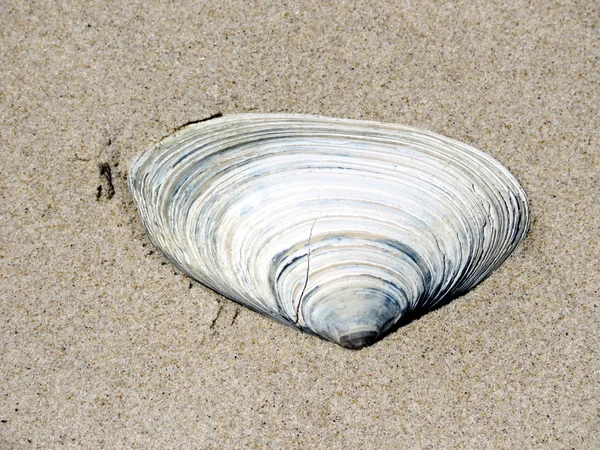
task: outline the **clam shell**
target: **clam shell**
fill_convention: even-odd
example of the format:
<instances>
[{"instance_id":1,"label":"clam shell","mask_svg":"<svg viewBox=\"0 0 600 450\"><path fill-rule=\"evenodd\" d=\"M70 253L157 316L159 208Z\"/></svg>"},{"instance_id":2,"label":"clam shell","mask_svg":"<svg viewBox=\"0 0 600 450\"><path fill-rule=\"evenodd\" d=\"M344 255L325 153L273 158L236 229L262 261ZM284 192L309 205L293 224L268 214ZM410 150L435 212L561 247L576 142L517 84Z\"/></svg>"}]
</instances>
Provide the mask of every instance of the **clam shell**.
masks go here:
<instances>
[{"instance_id":1,"label":"clam shell","mask_svg":"<svg viewBox=\"0 0 600 450\"><path fill-rule=\"evenodd\" d=\"M529 214L525 193L509 171L489 155L467 145L431 132L398 125L301 115L273 114L247 114L222 117L184 127L139 157L130 168L129 185L143 223L152 242L184 273L228 298L284 323L349 348L361 348L381 338L407 317L418 315L473 288L499 266L523 239L528 228Z\"/></svg>"}]
</instances>

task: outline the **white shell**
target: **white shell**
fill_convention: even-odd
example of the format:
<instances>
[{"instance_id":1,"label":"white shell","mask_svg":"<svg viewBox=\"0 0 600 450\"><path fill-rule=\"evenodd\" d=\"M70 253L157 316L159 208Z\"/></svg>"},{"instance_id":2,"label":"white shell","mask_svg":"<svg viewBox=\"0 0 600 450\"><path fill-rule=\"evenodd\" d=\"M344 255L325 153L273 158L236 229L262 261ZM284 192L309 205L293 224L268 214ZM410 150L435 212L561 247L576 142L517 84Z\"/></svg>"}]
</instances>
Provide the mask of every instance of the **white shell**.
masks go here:
<instances>
[{"instance_id":1,"label":"white shell","mask_svg":"<svg viewBox=\"0 0 600 450\"><path fill-rule=\"evenodd\" d=\"M523 239L528 228L529 214L525 193L507 169L489 155L457 141L430 132L397 125L300 115L272 114L249 114L227 116L187 126L168 137L134 161L128 180L142 220L153 243L183 272L223 295L279 321L350 348L362 348L383 336L408 315L413 316L470 290L500 265Z\"/></svg>"}]
</instances>

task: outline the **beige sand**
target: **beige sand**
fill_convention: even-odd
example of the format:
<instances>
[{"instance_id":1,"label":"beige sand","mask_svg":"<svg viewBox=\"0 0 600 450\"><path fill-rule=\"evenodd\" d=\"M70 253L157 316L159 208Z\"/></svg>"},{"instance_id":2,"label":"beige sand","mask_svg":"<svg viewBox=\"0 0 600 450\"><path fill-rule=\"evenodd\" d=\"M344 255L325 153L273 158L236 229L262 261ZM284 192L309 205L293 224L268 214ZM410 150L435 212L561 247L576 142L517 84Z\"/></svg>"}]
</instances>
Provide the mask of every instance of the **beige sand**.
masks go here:
<instances>
[{"instance_id":1,"label":"beige sand","mask_svg":"<svg viewBox=\"0 0 600 450\"><path fill-rule=\"evenodd\" d=\"M245 448L593 448L600 443L600 268L600 91L599 2L463 2L454 6L428 2L346 1L262 2L214 0L210 2L106 2L2 2L0 18L0 218L0 448ZM178 273L148 243L126 188L125 173L133 157L185 122L216 114L251 111L306 113L403 123L436 131L492 153L520 179L532 202L533 226L524 246L489 279L467 295L409 325L367 350L352 352L292 330L231 303ZM115 196L98 167L104 162L111 167Z\"/></svg>"}]
</instances>

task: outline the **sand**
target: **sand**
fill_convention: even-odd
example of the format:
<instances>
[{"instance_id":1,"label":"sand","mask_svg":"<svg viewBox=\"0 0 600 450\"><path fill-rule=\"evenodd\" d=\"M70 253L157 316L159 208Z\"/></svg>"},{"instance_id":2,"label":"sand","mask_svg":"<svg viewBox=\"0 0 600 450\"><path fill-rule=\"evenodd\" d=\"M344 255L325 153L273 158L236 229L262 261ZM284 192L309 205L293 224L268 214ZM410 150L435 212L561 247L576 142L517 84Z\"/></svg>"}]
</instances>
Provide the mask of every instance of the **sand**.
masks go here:
<instances>
[{"instance_id":1,"label":"sand","mask_svg":"<svg viewBox=\"0 0 600 450\"><path fill-rule=\"evenodd\" d=\"M260 2L215 0L204 2L3 2L0 17L0 381L0 448L591 448L600 444L600 89L599 2L464 2L446 6L432 1L376 2L344 1ZM147 240L126 186L126 170L135 156L183 124L217 113L292 112L400 123L436 131L491 153L516 175L529 195L534 220L526 242L497 272L470 293L408 325L368 349L353 352L277 324L223 298L176 271Z\"/></svg>"}]
</instances>

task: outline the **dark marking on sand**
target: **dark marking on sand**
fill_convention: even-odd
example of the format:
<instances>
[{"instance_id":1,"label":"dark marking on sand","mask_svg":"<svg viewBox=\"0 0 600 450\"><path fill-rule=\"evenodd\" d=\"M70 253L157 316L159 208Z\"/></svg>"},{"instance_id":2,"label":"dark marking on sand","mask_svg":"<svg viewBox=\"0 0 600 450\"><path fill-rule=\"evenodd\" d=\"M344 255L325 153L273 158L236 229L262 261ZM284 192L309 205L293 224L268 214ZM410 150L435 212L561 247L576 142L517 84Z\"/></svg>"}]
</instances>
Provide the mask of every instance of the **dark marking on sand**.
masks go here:
<instances>
[{"instance_id":1,"label":"dark marking on sand","mask_svg":"<svg viewBox=\"0 0 600 450\"><path fill-rule=\"evenodd\" d=\"M158 141L161 142L166 138L176 132L190 125L208 121L214 119L218 118L223 116L222 112L218 112L208 117L196 120L192 120L185 123L175 128L167 135L163 137Z\"/></svg>"},{"instance_id":2,"label":"dark marking on sand","mask_svg":"<svg viewBox=\"0 0 600 450\"><path fill-rule=\"evenodd\" d=\"M98 164L100 177L104 180L106 189L105 195L108 200L112 199L115 194L115 189L113 184L113 180L111 167L108 162ZM96 196L98 200L101 196L104 190L103 189L101 184L97 189L97 192Z\"/></svg>"},{"instance_id":3,"label":"dark marking on sand","mask_svg":"<svg viewBox=\"0 0 600 450\"><path fill-rule=\"evenodd\" d=\"M209 328L212 329L213 329L217 321L220 316L224 306L220 305L217 312L215 317L212 322Z\"/></svg>"},{"instance_id":4,"label":"dark marking on sand","mask_svg":"<svg viewBox=\"0 0 600 450\"><path fill-rule=\"evenodd\" d=\"M213 119L222 117L223 116L222 112L218 112L208 117L202 119L189 121L180 126L176 128L175 128L173 132L179 131L181 129L187 126L194 124L208 121Z\"/></svg>"},{"instance_id":5,"label":"dark marking on sand","mask_svg":"<svg viewBox=\"0 0 600 450\"><path fill-rule=\"evenodd\" d=\"M230 325L233 326L239 314L239 308L236 308L234 312L234 314L232 318L231 323Z\"/></svg>"},{"instance_id":6,"label":"dark marking on sand","mask_svg":"<svg viewBox=\"0 0 600 450\"><path fill-rule=\"evenodd\" d=\"M75 153L74 158L77 161L88 162L91 160L88 158L84 158L77 155L79 154Z\"/></svg>"}]
</instances>

